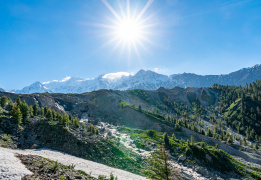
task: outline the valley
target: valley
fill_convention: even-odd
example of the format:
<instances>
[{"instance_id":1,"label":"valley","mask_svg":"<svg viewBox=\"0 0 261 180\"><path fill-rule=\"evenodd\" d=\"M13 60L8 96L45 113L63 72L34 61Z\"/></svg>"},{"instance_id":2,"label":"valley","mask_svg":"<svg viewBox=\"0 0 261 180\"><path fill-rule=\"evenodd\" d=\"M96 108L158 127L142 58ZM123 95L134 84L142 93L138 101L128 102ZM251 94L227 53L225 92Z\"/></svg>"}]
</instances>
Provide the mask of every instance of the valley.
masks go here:
<instances>
[{"instance_id":1,"label":"valley","mask_svg":"<svg viewBox=\"0 0 261 180\"><path fill-rule=\"evenodd\" d=\"M8 153L28 154L41 156L68 166L68 162L75 162L75 169L84 171L95 178L102 175L109 179L110 171L120 179L129 179L145 178L146 172L149 168L149 159L152 153L163 144L170 155L168 160L169 166L175 178L190 179L261 179L261 168L260 133L258 128L260 124L259 108L261 89L261 82L257 81L244 87L214 85L207 88L186 88L176 87L171 89L161 88L152 91L139 89L122 91L114 90L101 90L79 94L40 93L30 94L16 94L5 92L0 92L1 102L0 121L1 151ZM82 160L89 167L93 163L99 163L99 168L90 169L81 167ZM16 114L12 111L16 108L21 108L21 118L18 122ZM75 160L66 160L71 154ZM58 158L64 156L61 152L66 154L66 158ZM127 172L133 173L130 177ZM123 175L122 170L128 174ZM99 169L98 173L93 169ZM11 148L15 150L2 149Z\"/></svg>"}]
</instances>

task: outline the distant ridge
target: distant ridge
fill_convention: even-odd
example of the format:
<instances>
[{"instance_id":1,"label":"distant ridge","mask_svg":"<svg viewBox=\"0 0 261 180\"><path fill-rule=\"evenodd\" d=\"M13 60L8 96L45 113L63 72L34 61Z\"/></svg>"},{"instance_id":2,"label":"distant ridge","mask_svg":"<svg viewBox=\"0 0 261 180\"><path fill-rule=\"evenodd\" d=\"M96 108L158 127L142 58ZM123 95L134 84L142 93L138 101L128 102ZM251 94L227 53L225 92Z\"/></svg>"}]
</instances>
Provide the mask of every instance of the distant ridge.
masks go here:
<instances>
[{"instance_id":1,"label":"distant ridge","mask_svg":"<svg viewBox=\"0 0 261 180\"><path fill-rule=\"evenodd\" d=\"M24 87L22 90L14 90L11 92L23 94L40 93L46 92L55 93L79 93L90 92L95 90L104 89L123 90L138 89L151 90L155 90L161 87L168 88L172 88L176 86L181 87L208 87L216 83L222 85L234 85L238 86L240 85L244 86L246 83L250 83L255 81L261 79L261 64L258 64L252 67L244 68L239 70L225 75L199 75L191 73L175 74L169 76L160 74L150 70L141 70L133 75L125 72L113 73L105 75L101 75L96 78L92 79L85 79L77 77L68 77L61 81L53 81L42 83L36 82L29 86Z\"/></svg>"}]
</instances>

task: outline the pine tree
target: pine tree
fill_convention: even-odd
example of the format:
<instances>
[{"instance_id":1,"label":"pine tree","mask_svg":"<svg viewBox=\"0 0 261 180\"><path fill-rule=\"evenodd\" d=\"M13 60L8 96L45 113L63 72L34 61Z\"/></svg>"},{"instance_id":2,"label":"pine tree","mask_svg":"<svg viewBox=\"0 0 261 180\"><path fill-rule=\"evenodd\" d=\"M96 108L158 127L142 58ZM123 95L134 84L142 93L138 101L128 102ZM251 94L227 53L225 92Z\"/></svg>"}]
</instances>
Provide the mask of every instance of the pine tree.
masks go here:
<instances>
[{"instance_id":1,"label":"pine tree","mask_svg":"<svg viewBox=\"0 0 261 180\"><path fill-rule=\"evenodd\" d=\"M169 148L170 148L170 144L168 134L165 132L163 135L163 139L166 147Z\"/></svg>"},{"instance_id":2,"label":"pine tree","mask_svg":"<svg viewBox=\"0 0 261 180\"><path fill-rule=\"evenodd\" d=\"M15 102L17 105L18 106L20 106L21 102L21 101L20 97L18 97Z\"/></svg>"},{"instance_id":3,"label":"pine tree","mask_svg":"<svg viewBox=\"0 0 261 180\"><path fill-rule=\"evenodd\" d=\"M23 118L24 118L30 115L29 108L29 107L25 101L25 100L22 102L17 103L17 104L19 107L23 116Z\"/></svg>"},{"instance_id":4,"label":"pine tree","mask_svg":"<svg viewBox=\"0 0 261 180\"><path fill-rule=\"evenodd\" d=\"M187 141L187 145L190 146L191 146L191 144L188 138Z\"/></svg>"},{"instance_id":5,"label":"pine tree","mask_svg":"<svg viewBox=\"0 0 261 180\"><path fill-rule=\"evenodd\" d=\"M194 137L191 135L191 145L193 146L195 143Z\"/></svg>"},{"instance_id":6,"label":"pine tree","mask_svg":"<svg viewBox=\"0 0 261 180\"><path fill-rule=\"evenodd\" d=\"M75 127L79 127L79 118L77 117L76 116L73 120L73 126Z\"/></svg>"},{"instance_id":7,"label":"pine tree","mask_svg":"<svg viewBox=\"0 0 261 180\"><path fill-rule=\"evenodd\" d=\"M150 179L155 180L169 180L173 179L173 177L168 160L169 156L168 152L165 149L164 144L162 144L157 150L156 152L150 154L150 156L147 160L149 164L148 169L144 171L142 171L145 175L147 177Z\"/></svg>"},{"instance_id":8,"label":"pine tree","mask_svg":"<svg viewBox=\"0 0 261 180\"><path fill-rule=\"evenodd\" d=\"M227 142L230 146L233 142L232 137L230 136L228 136Z\"/></svg>"},{"instance_id":9,"label":"pine tree","mask_svg":"<svg viewBox=\"0 0 261 180\"><path fill-rule=\"evenodd\" d=\"M44 117L45 113L43 106L40 110L40 116Z\"/></svg>"},{"instance_id":10,"label":"pine tree","mask_svg":"<svg viewBox=\"0 0 261 180\"><path fill-rule=\"evenodd\" d=\"M93 132L91 133L95 134L95 129L93 125L89 125L88 127L87 125L87 131L89 132Z\"/></svg>"},{"instance_id":11,"label":"pine tree","mask_svg":"<svg viewBox=\"0 0 261 180\"><path fill-rule=\"evenodd\" d=\"M15 104L15 105L12 106L12 110L11 110L10 114L14 119L16 124L21 124L22 122L22 114L19 107Z\"/></svg>"},{"instance_id":12,"label":"pine tree","mask_svg":"<svg viewBox=\"0 0 261 180\"><path fill-rule=\"evenodd\" d=\"M172 139L175 140L176 138L174 134L174 132L172 135Z\"/></svg>"},{"instance_id":13,"label":"pine tree","mask_svg":"<svg viewBox=\"0 0 261 180\"><path fill-rule=\"evenodd\" d=\"M48 121L52 121L53 119L52 111L49 107L48 109L45 116Z\"/></svg>"},{"instance_id":14,"label":"pine tree","mask_svg":"<svg viewBox=\"0 0 261 180\"><path fill-rule=\"evenodd\" d=\"M244 136L243 141L243 145L246 146L247 146L247 142Z\"/></svg>"},{"instance_id":15,"label":"pine tree","mask_svg":"<svg viewBox=\"0 0 261 180\"><path fill-rule=\"evenodd\" d=\"M142 108L140 104L139 103L138 110L141 111L142 111Z\"/></svg>"},{"instance_id":16,"label":"pine tree","mask_svg":"<svg viewBox=\"0 0 261 180\"><path fill-rule=\"evenodd\" d=\"M38 106L35 102L33 106L33 115L36 116L38 115Z\"/></svg>"},{"instance_id":17,"label":"pine tree","mask_svg":"<svg viewBox=\"0 0 261 180\"><path fill-rule=\"evenodd\" d=\"M94 130L94 134L98 135L99 134L99 130L97 128Z\"/></svg>"},{"instance_id":18,"label":"pine tree","mask_svg":"<svg viewBox=\"0 0 261 180\"><path fill-rule=\"evenodd\" d=\"M69 126L69 117L64 111L62 115L60 122L59 120L60 124L62 124L64 126Z\"/></svg>"},{"instance_id":19,"label":"pine tree","mask_svg":"<svg viewBox=\"0 0 261 180\"><path fill-rule=\"evenodd\" d=\"M212 137L213 135L213 134L210 128L209 128L206 134L207 136Z\"/></svg>"},{"instance_id":20,"label":"pine tree","mask_svg":"<svg viewBox=\"0 0 261 180\"><path fill-rule=\"evenodd\" d=\"M57 120L57 114L55 110L53 108L52 110L52 114L53 120Z\"/></svg>"},{"instance_id":21,"label":"pine tree","mask_svg":"<svg viewBox=\"0 0 261 180\"><path fill-rule=\"evenodd\" d=\"M32 106L29 106L29 115L30 117L34 117L33 108Z\"/></svg>"},{"instance_id":22,"label":"pine tree","mask_svg":"<svg viewBox=\"0 0 261 180\"><path fill-rule=\"evenodd\" d=\"M239 145L242 145L242 142L240 138L239 143Z\"/></svg>"},{"instance_id":23,"label":"pine tree","mask_svg":"<svg viewBox=\"0 0 261 180\"><path fill-rule=\"evenodd\" d=\"M62 118L61 112L59 111L57 111L56 114L57 120L60 122Z\"/></svg>"},{"instance_id":24,"label":"pine tree","mask_svg":"<svg viewBox=\"0 0 261 180\"><path fill-rule=\"evenodd\" d=\"M1 97L0 104L2 108L5 108L7 101L8 103L8 98L6 96L2 96L4 97Z\"/></svg>"},{"instance_id":25,"label":"pine tree","mask_svg":"<svg viewBox=\"0 0 261 180\"><path fill-rule=\"evenodd\" d=\"M85 129L85 127L84 123L81 123L81 128L84 129Z\"/></svg>"}]
</instances>

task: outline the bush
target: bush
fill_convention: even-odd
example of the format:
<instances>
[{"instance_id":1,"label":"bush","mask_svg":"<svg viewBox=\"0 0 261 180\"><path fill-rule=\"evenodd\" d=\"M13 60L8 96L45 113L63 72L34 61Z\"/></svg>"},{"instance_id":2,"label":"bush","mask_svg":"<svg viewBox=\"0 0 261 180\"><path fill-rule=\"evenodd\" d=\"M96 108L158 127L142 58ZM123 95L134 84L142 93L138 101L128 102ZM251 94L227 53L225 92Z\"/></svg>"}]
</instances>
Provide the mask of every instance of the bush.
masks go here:
<instances>
[{"instance_id":1,"label":"bush","mask_svg":"<svg viewBox=\"0 0 261 180\"><path fill-rule=\"evenodd\" d=\"M156 131L154 130L149 130L148 129L147 134L149 137L153 137L156 133Z\"/></svg>"}]
</instances>

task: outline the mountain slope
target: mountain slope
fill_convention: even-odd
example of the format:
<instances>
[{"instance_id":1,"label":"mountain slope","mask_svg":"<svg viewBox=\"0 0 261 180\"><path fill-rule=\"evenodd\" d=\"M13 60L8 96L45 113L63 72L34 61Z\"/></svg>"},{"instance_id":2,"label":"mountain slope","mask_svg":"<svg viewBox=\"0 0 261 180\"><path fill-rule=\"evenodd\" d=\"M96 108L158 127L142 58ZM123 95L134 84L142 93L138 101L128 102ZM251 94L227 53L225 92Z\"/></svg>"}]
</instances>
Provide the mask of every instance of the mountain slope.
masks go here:
<instances>
[{"instance_id":1,"label":"mountain slope","mask_svg":"<svg viewBox=\"0 0 261 180\"><path fill-rule=\"evenodd\" d=\"M22 94L39 93L45 92L56 93L77 93L90 92L96 90L102 89L123 90L138 89L151 90L155 90L161 87L168 88L172 88L176 86L183 87L208 87L214 84L243 86L247 83L250 83L255 81L261 79L261 64L254 66L250 68L244 68L235 72L225 75L199 75L191 73L175 74L169 76L160 74L149 70L141 70L134 75L123 73L114 73L100 76L96 78L92 79L86 79L75 77L70 78L66 78L61 81L55 81L47 82L43 83L37 82L20 90L16 90L13 92Z\"/></svg>"},{"instance_id":2,"label":"mountain slope","mask_svg":"<svg viewBox=\"0 0 261 180\"><path fill-rule=\"evenodd\" d=\"M123 91L109 90L102 90L79 94L63 94L51 93L27 94L23 95L1 92L0 96L6 96L15 101L19 96L23 103L24 99L30 106L36 103L41 107L40 115L22 119L22 132L10 116L8 110L12 104L10 99L4 104L0 116L0 135L2 132L2 147L9 147L10 137L14 137L13 142L20 148L29 148L36 144L42 147L55 149L101 163L133 172L138 174L140 169L145 167L141 166L143 152L139 148L146 151L151 150L164 142L174 160L179 160L179 156L184 156L187 160L183 162L183 166L190 167L200 166L205 178L210 175L205 171L221 176L224 167L228 174L223 174L225 179L231 177L236 178L244 176L248 178L251 175L253 180L260 178L260 149L259 134L255 134L242 132L236 133L234 123L234 116L229 115L235 113L240 105L233 102L240 97L245 97L242 103L246 105L242 112L246 118L251 108L255 107L261 92L261 80L246 87L224 86L217 85L207 88L183 88L177 87L170 89L160 88L156 91L140 90L141 89ZM78 116L85 125L76 128L73 118L67 125L60 122L58 114L52 116L57 119L48 120L44 109L45 105L57 111L65 111L74 117ZM243 121L242 127L248 126L247 121L261 123L249 118ZM95 133L88 130L90 126L97 128L99 133ZM164 132L171 136L167 142L163 136ZM250 96L254 101L249 101ZM248 139L243 139L246 134ZM254 142L258 147L253 147ZM227 113L228 109L232 112Z\"/></svg>"}]
</instances>

